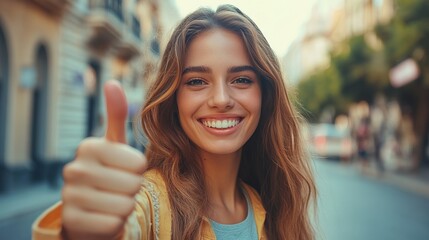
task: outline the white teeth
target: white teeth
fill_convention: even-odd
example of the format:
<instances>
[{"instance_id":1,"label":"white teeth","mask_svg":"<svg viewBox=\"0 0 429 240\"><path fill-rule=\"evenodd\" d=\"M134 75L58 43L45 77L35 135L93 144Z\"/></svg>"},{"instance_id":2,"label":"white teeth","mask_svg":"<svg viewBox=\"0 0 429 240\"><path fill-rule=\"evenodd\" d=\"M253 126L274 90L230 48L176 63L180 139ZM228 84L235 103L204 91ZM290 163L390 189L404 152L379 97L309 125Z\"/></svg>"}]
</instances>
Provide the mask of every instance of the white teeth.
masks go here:
<instances>
[{"instance_id":1,"label":"white teeth","mask_svg":"<svg viewBox=\"0 0 429 240\"><path fill-rule=\"evenodd\" d=\"M224 129L233 127L237 125L240 121L238 120L204 120L202 121L204 125L211 128Z\"/></svg>"}]
</instances>

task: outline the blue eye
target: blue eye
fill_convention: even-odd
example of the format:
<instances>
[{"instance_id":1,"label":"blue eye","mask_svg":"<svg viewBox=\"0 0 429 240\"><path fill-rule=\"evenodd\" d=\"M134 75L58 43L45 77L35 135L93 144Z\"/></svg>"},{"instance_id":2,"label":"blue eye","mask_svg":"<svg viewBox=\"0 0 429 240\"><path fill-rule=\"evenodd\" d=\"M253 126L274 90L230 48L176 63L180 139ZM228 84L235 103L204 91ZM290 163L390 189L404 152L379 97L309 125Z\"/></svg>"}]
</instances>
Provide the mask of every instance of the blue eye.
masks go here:
<instances>
[{"instance_id":1,"label":"blue eye","mask_svg":"<svg viewBox=\"0 0 429 240\"><path fill-rule=\"evenodd\" d=\"M191 86L196 86L203 85L205 84L204 80L200 79L192 79L188 81L184 84Z\"/></svg>"},{"instance_id":2,"label":"blue eye","mask_svg":"<svg viewBox=\"0 0 429 240\"><path fill-rule=\"evenodd\" d=\"M243 84L250 84L254 82L251 79L243 77L238 77L240 78L234 79L232 83Z\"/></svg>"}]
</instances>

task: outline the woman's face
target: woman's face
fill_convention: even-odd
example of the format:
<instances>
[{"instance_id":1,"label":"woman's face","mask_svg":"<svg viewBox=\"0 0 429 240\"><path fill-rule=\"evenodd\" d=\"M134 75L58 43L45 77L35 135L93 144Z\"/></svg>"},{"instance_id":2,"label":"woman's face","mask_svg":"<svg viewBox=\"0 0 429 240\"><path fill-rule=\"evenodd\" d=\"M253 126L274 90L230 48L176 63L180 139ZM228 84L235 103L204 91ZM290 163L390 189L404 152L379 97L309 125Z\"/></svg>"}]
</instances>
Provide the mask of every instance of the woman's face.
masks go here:
<instances>
[{"instance_id":1,"label":"woman's face","mask_svg":"<svg viewBox=\"0 0 429 240\"><path fill-rule=\"evenodd\" d=\"M186 52L184 68L180 85L177 92L177 98L178 112L181 125L185 133L199 148L203 153L221 155L239 153L242 147L254 132L259 122L261 109L261 90L260 81L251 63L244 44L240 37L232 32L216 28L201 33L192 40Z\"/></svg>"}]
</instances>

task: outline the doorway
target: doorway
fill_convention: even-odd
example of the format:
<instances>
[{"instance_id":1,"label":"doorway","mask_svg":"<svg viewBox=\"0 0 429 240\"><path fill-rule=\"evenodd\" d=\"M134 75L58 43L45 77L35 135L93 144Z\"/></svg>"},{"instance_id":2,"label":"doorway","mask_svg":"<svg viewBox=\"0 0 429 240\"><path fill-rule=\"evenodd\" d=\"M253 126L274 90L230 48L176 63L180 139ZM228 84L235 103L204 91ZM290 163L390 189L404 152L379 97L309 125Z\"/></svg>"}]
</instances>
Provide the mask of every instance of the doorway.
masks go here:
<instances>
[{"instance_id":1,"label":"doorway","mask_svg":"<svg viewBox=\"0 0 429 240\"><path fill-rule=\"evenodd\" d=\"M91 60L88 65L88 68L85 80L87 86L87 120L86 135L87 137L92 136L99 135L98 130L103 124L103 117L100 112L100 107L101 81L100 72L101 74L101 66L99 62L95 60Z\"/></svg>"},{"instance_id":2,"label":"doorway","mask_svg":"<svg viewBox=\"0 0 429 240\"><path fill-rule=\"evenodd\" d=\"M6 146L6 137L7 111L8 97L9 69L9 60L8 49L6 41L6 37L0 22L0 177L0 192L4 191L6 187L6 171L5 160L6 156L5 152Z\"/></svg>"},{"instance_id":3,"label":"doorway","mask_svg":"<svg viewBox=\"0 0 429 240\"><path fill-rule=\"evenodd\" d=\"M46 145L46 138L48 115L48 101L49 65L48 52L46 46L40 43L36 50L35 68L36 74L36 83L33 90L32 103L32 112L31 135L31 156L33 168L33 181L40 181L44 179L44 161Z\"/></svg>"}]
</instances>

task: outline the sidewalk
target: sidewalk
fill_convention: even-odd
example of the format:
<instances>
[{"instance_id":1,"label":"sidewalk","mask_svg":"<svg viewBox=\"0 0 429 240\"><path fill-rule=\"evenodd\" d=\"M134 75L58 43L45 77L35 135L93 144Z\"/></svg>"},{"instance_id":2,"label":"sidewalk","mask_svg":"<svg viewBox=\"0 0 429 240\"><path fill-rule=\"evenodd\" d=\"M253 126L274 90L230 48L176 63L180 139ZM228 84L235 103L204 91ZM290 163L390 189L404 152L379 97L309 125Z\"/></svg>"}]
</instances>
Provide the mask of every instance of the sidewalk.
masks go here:
<instances>
[{"instance_id":1,"label":"sidewalk","mask_svg":"<svg viewBox=\"0 0 429 240\"><path fill-rule=\"evenodd\" d=\"M429 199L429 168L420 169L418 172L402 172L386 171L379 173L376 167L371 165L370 167L365 169L365 173L361 174L374 180L382 182L391 185L395 186L408 192L411 192L420 195ZM359 166L353 166L360 171Z\"/></svg>"},{"instance_id":2,"label":"sidewalk","mask_svg":"<svg viewBox=\"0 0 429 240\"><path fill-rule=\"evenodd\" d=\"M33 211L45 208L60 200L61 194L61 188L53 189L49 187L46 183L41 184L32 186L25 189L21 189L14 192L0 194L0 222L7 219L27 214Z\"/></svg>"}]
</instances>

